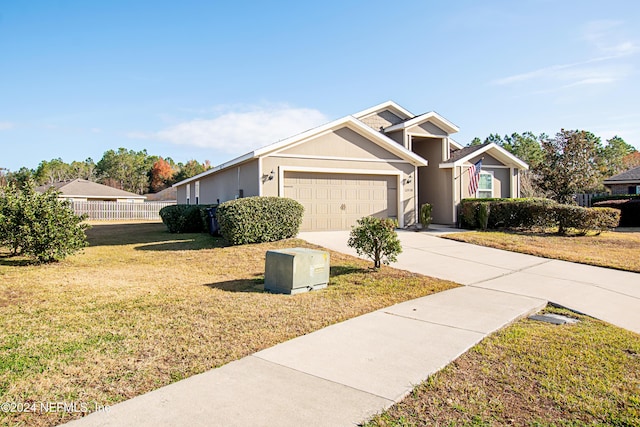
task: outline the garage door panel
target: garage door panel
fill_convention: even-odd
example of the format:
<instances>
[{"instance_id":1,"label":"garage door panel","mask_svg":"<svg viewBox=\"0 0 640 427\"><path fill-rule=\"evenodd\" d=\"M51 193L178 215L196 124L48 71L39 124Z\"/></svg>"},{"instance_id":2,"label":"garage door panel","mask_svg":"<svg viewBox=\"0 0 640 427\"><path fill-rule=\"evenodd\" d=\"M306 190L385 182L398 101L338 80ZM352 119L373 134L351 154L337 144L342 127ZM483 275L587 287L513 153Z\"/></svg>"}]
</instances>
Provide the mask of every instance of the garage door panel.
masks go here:
<instances>
[{"instance_id":1,"label":"garage door panel","mask_svg":"<svg viewBox=\"0 0 640 427\"><path fill-rule=\"evenodd\" d=\"M285 172L284 192L286 196L300 201L306 209L301 230L333 230L350 229L362 217L371 215L384 218L389 217L397 217L397 203L396 176L321 173L305 172Z\"/></svg>"}]
</instances>

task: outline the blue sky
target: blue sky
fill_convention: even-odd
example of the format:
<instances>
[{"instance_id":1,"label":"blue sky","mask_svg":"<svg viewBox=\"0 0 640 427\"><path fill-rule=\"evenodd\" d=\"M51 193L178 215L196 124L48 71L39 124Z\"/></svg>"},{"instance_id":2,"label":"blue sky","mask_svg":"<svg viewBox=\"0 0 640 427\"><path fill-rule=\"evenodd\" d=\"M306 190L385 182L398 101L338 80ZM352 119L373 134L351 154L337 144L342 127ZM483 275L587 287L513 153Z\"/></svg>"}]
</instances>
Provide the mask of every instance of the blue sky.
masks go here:
<instances>
[{"instance_id":1,"label":"blue sky","mask_svg":"<svg viewBox=\"0 0 640 427\"><path fill-rule=\"evenodd\" d=\"M474 137L528 131L553 135L562 128L590 130L605 140L617 134L640 149L640 28L640 1L541 0L497 1L332 1L315 2L189 1L20 1L0 0L0 167L16 170L23 166L35 169L40 161L60 157L65 161L99 159L106 150L124 147L170 157L177 161L209 159L214 165L264 145L390 99L416 114L434 110L461 127L454 139L465 145Z\"/></svg>"}]
</instances>

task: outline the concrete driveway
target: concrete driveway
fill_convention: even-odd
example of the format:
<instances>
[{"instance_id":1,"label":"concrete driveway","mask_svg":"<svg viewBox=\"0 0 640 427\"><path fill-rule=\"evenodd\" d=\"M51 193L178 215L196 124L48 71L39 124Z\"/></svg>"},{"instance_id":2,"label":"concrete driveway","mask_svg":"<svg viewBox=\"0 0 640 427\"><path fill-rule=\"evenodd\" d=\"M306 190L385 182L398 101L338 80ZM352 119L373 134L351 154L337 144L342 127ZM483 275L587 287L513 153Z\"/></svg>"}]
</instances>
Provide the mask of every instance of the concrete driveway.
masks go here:
<instances>
[{"instance_id":1,"label":"concrete driveway","mask_svg":"<svg viewBox=\"0 0 640 427\"><path fill-rule=\"evenodd\" d=\"M456 230L448 229L436 229L430 232L398 231L403 250L393 267L452 281L468 286L495 290L547 300L606 321L615 325L640 333L640 274L549 259L490 248L444 239L438 236ZM347 246L349 231L303 232L297 237L340 252L356 255L355 251Z\"/></svg>"}]
</instances>

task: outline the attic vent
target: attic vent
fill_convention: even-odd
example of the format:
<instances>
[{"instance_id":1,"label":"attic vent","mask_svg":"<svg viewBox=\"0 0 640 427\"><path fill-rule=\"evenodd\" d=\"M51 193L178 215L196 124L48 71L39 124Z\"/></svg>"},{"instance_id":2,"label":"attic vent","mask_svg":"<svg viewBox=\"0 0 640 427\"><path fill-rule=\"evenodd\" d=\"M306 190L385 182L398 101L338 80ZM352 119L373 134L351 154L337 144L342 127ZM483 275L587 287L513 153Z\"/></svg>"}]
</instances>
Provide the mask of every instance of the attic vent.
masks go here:
<instances>
[{"instance_id":1,"label":"attic vent","mask_svg":"<svg viewBox=\"0 0 640 427\"><path fill-rule=\"evenodd\" d=\"M529 316L529 319L539 321L550 323L557 325L572 324L579 322L579 320L574 318L552 313L549 313L541 315L535 315Z\"/></svg>"}]
</instances>

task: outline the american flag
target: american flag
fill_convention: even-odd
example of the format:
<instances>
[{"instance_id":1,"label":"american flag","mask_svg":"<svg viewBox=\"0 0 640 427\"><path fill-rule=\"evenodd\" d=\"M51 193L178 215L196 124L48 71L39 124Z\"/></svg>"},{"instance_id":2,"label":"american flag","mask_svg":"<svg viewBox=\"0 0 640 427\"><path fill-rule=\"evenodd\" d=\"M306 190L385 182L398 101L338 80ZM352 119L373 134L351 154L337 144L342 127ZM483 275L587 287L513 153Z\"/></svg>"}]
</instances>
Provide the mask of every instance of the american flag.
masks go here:
<instances>
[{"instance_id":1,"label":"american flag","mask_svg":"<svg viewBox=\"0 0 640 427\"><path fill-rule=\"evenodd\" d=\"M469 185L469 195L474 195L478 189L479 181L479 177L482 166L482 159L474 164L468 169L469 173L470 180Z\"/></svg>"}]
</instances>

